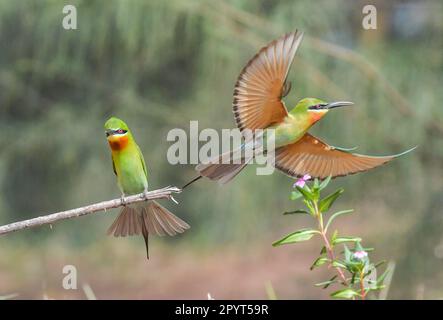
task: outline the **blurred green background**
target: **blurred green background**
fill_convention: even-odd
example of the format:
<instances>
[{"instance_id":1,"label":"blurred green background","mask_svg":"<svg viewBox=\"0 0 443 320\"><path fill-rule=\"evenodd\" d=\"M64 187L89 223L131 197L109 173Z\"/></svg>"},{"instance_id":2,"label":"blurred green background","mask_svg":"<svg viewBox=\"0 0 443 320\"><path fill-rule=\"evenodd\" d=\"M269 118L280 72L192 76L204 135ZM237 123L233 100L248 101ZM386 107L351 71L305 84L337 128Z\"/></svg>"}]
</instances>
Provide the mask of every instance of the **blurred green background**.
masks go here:
<instances>
[{"instance_id":1,"label":"blurred green background","mask_svg":"<svg viewBox=\"0 0 443 320\"><path fill-rule=\"evenodd\" d=\"M126 120L134 133L150 169L150 189L171 185L181 186L196 175L192 165L170 165L166 159L168 131L173 128L189 129L189 120L198 120L200 129L208 127L218 129L235 127L231 109L233 87L241 67L264 45L283 34L298 28L306 33L289 76L293 89L285 101L290 109L301 97L312 96L328 100L349 100L355 102L355 108L330 113L313 131L331 144L346 147L358 146L361 154L393 154L417 145L415 152L371 172L334 180L331 187L344 186L345 193L336 208L354 208L357 214L343 219L338 228L349 235L362 235L365 245L375 247L374 258L396 261L396 269L387 298L443 298L443 183L442 179L443 143L443 5L441 1L370 1L378 8L377 30L364 30L361 26L363 1L340 0L304 1L245 1L156 0L140 1L16 1L0 0L0 225L120 196L103 130L104 121L112 114ZM118 239L104 236L117 211L101 213L2 236L0 240L0 295L15 293L21 298L85 299L82 284L90 286L98 298L176 298L205 299L208 292L217 299L267 297L265 288L270 282L280 299L327 298L327 293L312 286L327 276L327 271L309 271L310 264L317 254L318 243L271 248L272 241L309 223L307 219L282 216L283 211L295 208L299 204L289 201L292 180L279 172L271 176L256 176L252 166L223 188L209 181L200 181L178 196L179 205L162 202L193 226L187 233L171 239L151 240L151 260L146 263L142 238ZM79 290L62 289L63 266L68 264L78 267ZM76 5L78 29L67 31L62 28L62 7L67 4Z\"/></svg>"}]
</instances>

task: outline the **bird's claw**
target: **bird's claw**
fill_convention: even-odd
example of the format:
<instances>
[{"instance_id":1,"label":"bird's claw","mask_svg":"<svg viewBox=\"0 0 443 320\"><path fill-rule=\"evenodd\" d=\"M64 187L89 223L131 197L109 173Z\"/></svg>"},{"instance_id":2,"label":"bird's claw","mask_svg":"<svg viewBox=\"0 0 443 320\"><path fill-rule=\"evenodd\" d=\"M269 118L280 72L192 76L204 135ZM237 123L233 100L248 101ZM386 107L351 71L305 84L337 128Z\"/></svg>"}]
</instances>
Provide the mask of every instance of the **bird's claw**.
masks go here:
<instances>
[{"instance_id":1,"label":"bird's claw","mask_svg":"<svg viewBox=\"0 0 443 320\"><path fill-rule=\"evenodd\" d=\"M121 204L122 206L126 206L125 196L123 194L120 199L121 200Z\"/></svg>"},{"instance_id":2,"label":"bird's claw","mask_svg":"<svg viewBox=\"0 0 443 320\"><path fill-rule=\"evenodd\" d=\"M179 204L177 200L171 195L170 194L169 199L173 201L174 203Z\"/></svg>"}]
</instances>

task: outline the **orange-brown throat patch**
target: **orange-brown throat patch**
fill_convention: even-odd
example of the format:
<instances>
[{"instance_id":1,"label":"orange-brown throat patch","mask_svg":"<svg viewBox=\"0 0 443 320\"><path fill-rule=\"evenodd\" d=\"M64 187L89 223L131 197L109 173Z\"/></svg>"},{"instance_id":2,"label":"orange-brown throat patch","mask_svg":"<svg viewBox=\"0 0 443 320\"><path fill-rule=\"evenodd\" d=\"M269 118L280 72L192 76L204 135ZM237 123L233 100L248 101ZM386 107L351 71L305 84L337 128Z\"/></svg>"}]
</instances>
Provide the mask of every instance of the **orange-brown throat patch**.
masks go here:
<instances>
[{"instance_id":1,"label":"orange-brown throat patch","mask_svg":"<svg viewBox=\"0 0 443 320\"><path fill-rule=\"evenodd\" d=\"M321 112L323 111L311 111L313 112L309 112L311 117L311 120L312 124L316 123L318 121L325 115L327 111Z\"/></svg>"},{"instance_id":2,"label":"orange-brown throat patch","mask_svg":"<svg viewBox=\"0 0 443 320\"><path fill-rule=\"evenodd\" d=\"M108 137L108 142L110 146L113 151L119 151L125 148L128 144L128 142L129 140L127 135L120 136L116 135L113 135Z\"/></svg>"}]
</instances>

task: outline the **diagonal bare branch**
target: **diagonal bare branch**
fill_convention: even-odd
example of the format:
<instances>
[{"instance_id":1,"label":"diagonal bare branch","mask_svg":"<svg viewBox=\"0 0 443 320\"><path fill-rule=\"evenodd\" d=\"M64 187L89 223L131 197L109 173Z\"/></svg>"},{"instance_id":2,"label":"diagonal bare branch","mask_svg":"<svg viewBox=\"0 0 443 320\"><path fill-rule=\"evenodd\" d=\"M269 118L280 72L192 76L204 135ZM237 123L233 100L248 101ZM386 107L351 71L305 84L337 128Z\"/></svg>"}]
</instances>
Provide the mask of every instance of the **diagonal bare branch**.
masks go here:
<instances>
[{"instance_id":1,"label":"diagonal bare branch","mask_svg":"<svg viewBox=\"0 0 443 320\"><path fill-rule=\"evenodd\" d=\"M105 211L109 209L116 208L121 206L144 201L158 199L173 199L173 193L180 193L182 190L176 187L169 186L164 188L147 192L146 194L142 193L125 197L123 199L123 203L121 198L101 202L69 210L59 212L30 219L13 223L6 225L0 226L0 235L9 233L21 230L53 223L61 220L73 218L101 211Z\"/></svg>"}]
</instances>

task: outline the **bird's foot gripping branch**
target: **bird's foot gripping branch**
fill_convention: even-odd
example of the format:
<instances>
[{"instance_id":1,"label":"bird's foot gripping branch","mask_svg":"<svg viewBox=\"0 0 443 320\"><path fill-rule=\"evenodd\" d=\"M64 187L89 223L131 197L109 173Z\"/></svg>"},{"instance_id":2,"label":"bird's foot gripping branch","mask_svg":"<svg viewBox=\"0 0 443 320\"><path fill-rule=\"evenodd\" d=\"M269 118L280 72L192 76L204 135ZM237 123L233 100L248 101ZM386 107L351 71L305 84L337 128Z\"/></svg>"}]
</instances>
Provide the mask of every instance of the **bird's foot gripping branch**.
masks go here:
<instances>
[{"instance_id":1,"label":"bird's foot gripping branch","mask_svg":"<svg viewBox=\"0 0 443 320\"><path fill-rule=\"evenodd\" d=\"M370 261L368 253L374 249L361 247L361 237L340 236L337 230L330 232L332 223L340 216L352 213L354 210L344 210L329 214L330 207L343 192L343 187L325 197L321 198L321 193L327 186L331 179L329 178L320 183L317 179L309 186L307 182L311 177L306 175L294 184L295 189L291 194L291 200L302 199L306 208L283 213L287 215L310 215L316 222L317 228L306 228L296 231L273 243L273 246L303 242L317 236L323 243L319 257L315 260L310 268L312 270L326 264L334 274L329 280L314 285L325 289L332 285L340 285L342 288L331 293L331 297L349 299L366 299L369 294L379 291L385 287L384 281L391 271L389 267L377 278L377 269L384 261L375 264ZM352 243L354 248L349 248L345 243Z\"/></svg>"}]
</instances>

